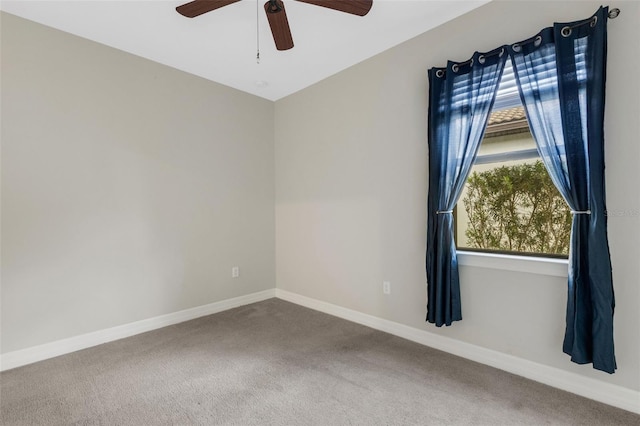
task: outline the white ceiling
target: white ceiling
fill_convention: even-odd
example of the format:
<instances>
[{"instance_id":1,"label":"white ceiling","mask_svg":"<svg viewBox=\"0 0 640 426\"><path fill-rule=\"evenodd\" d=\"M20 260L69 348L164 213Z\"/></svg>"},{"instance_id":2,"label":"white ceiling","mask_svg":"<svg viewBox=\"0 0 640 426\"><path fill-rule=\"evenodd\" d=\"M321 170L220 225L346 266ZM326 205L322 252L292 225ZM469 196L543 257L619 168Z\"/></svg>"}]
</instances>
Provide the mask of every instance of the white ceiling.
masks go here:
<instances>
[{"instance_id":1,"label":"white ceiling","mask_svg":"<svg viewBox=\"0 0 640 426\"><path fill-rule=\"evenodd\" d=\"M256 14L256 0L244 0L191 19L177 14L175 7L188 1L137 1L96 1L20 0L0 2L0 8L9 13L113 47L264 98L274 101L304 88L486 3L491 0L464 1L460 0L437 1L427 0L374 0L372 9L366 16L361 17L291 0L284 0L295 47L287 51L276 51L263 8L264 0L258 0L260 14ZM256 63L257 41L257 23L259 27L260 63Z\"/></svg>"}]
</instances>

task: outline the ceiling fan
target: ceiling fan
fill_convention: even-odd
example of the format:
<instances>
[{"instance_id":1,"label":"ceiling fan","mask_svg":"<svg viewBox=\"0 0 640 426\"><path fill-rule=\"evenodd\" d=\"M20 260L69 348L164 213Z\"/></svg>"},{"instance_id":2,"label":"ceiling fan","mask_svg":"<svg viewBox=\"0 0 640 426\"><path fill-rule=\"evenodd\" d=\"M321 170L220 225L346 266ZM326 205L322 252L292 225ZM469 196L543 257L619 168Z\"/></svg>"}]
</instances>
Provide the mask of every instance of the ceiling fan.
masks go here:
<instances>
[{"instance_id":1,"label":"ceiling fan","mask_svg":"<svg viewBox=\"0 0 640 426\"><path fill-rule=\"evenodd\" d=\"M281 0L268 0L264 5L265 10L274 40L277 50L286 50L291 49L294 45L283 1ZM360 16L366 15L372 7L373 0L296 0L298 1L328 8L343 12ZM239 1L241 0L195 0L177 7L176 11L186 17L192 18Z\"/></svg>"}]
</instances>

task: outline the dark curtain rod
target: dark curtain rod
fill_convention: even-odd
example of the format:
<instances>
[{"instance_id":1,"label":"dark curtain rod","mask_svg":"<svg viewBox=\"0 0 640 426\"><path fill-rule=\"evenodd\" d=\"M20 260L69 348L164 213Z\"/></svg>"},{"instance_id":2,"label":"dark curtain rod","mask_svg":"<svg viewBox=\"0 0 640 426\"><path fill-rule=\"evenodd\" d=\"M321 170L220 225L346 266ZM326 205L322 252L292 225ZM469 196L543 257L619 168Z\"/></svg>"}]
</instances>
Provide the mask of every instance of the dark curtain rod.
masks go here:
<instances>
[{"instance_id":1,"label":"dark curtain rod","mask_svg":"<svg viewBox=\"0 0 640 426\"><path fill-rule=\"evenodd\" d=\"M597 16L593 16L593 17L572 26L566 26L562 28L561 33L565 38L570 35L573 29L589 23L592 27L596 25L597 21ZM618 17L620 13L620 8L614 8L609 11L608 14L609 19L614 19Z\"/></svg>"},{"instance_id":2,"label":"dark curtain rod","mask_svg":"<svg viewBox=\"0 0 640 426\"><path fill-rule=\"evenodd\" d=\"M561 34L566 37L570 35L573 29L586 24L595 25L598 17L594 16L572 26L566 26L561 29ZM504 48L500 47L486 54L480 56L479 60L482 64L486 58L497 54L501 56L504 54ZM518 46L532 42L539 43L542 41L542 37L538 35L514 44L514 49ZM611 20L617 18L621 12L619 8L613 8L608 12L608 16ZM473 62L473 58L468 60L454 65L458 70L460 66L468 65Z\"/></svg>"}]
</instances>

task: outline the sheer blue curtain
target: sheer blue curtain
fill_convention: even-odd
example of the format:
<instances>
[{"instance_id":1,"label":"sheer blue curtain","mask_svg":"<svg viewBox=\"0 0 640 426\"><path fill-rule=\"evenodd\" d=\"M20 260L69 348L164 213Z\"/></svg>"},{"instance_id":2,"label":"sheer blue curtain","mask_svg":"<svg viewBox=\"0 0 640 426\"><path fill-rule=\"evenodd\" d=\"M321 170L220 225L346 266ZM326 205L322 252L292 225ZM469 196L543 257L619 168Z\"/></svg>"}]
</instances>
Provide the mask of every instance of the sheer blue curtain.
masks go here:
<instances>
[{"instance_id":1,"label":"sheer blue curtain","mask_svg":"<svg viewBox=\"0 0 640 426\"><path fill-rule=\"evenodd\" d=\"M453 210L475 159L496 94L507 56L505 49L501 48L496 51L483 54L476 52L471 60L460 64L449 62L447 68L433 68L428 71L430 84L428 126L429 169L428 218L426 266L428 293L427 321L439 326L448 325L457 320L461 320L461 309L457 258L453 232Z\"/></svg>"},{"instance_id":2,"label":"sheer blue curtain","mask_svg":"<svg viewBox=\"0 0 640 426\"><path fill-rule=\"evenodd\" d=\"M542 31L534 38L512 45L508 48L531 130L543 161L553 181L572 210L573 218L569 263L568 294L565 335L563 349L578 364L593 363L594 368L613 374L616 367L613 338L614 298L607 230L604 172L604 137L603 132L605 89L607 8L600 8L594 16L587 20L555 25Z\"/></svg>"}]
</instances>

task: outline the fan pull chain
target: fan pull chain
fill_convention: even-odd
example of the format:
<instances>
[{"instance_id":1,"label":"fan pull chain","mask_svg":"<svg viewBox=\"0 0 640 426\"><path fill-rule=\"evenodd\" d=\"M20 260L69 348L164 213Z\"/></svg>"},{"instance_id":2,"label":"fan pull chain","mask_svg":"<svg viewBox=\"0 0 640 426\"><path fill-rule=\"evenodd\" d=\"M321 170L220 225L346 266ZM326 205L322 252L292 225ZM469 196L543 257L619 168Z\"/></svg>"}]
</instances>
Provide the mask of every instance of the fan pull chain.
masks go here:
<instances>
[{"instance_id":1,"label":"fan pull chain","mask_svg":"<svg viewBox=\"0 0 640 426\"><path fill-rule=\"evenodd\" d=\"M259 32L259 0L256 0L256 34L257 48L256 63L260 65L260 53Z\"/></svg>"}]
</instances>

